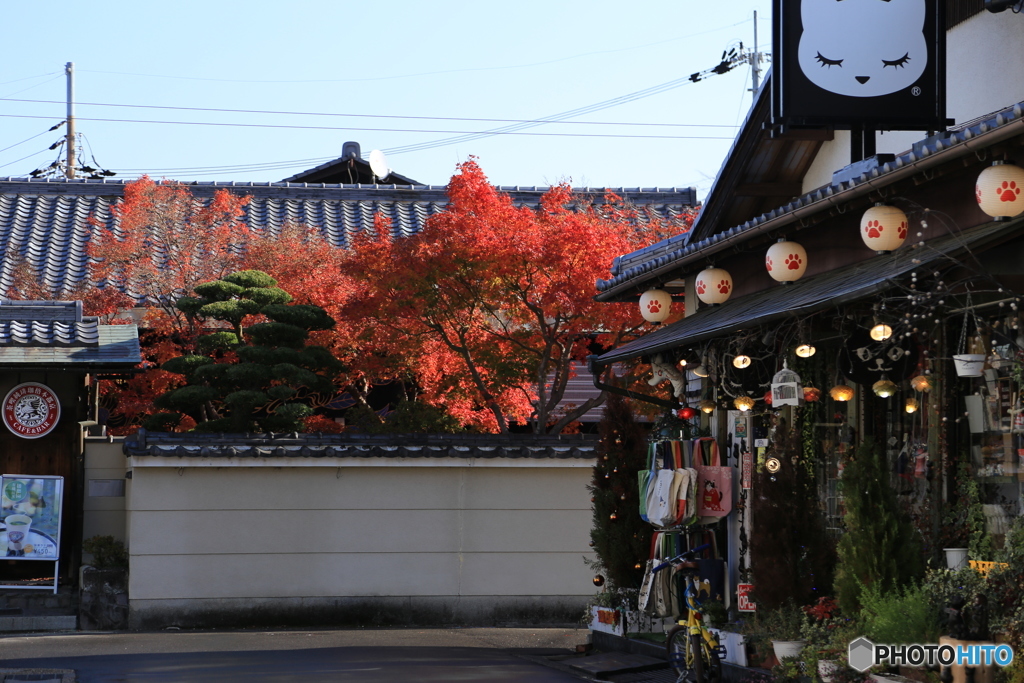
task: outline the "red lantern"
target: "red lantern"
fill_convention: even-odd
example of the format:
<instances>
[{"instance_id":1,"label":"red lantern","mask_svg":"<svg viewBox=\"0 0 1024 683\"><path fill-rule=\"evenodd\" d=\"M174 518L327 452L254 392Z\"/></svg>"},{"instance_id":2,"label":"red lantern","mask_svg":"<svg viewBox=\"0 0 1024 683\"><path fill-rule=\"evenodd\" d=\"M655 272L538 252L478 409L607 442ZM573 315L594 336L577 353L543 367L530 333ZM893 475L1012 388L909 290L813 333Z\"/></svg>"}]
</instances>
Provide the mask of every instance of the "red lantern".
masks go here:
<instances>
[{"instance_id":1,"label":"red lantern","mask_svg":"<svg viewBox=\"0 0 1024 683\"><path fill-rule=\"evenodd\" d=\"M764 396L764 402L769 406L773 404L772 392L769 390Z\"/></svg>"},{"instance_id":2,"label":"red lantern","mask_svg":"<svg viewBox=\"0 0 1024 683\"><path fill-rule=\"evenodd\" d=\"M685 406L679 410L677 414L681 418L685 420L691 419L697 415L697 410L689 406Z\"/></svg>"},{"instance_id":3,"label":"red lantern","mask_svg":"<svg viewBox=\"0 0 1024 683\"><path fill-rule=\"evenodd\" d=\"M820 400L821 394L821 390L813 387L803 387L804 401L807 402L815 402Z\"/></svg>"}]
</instances>

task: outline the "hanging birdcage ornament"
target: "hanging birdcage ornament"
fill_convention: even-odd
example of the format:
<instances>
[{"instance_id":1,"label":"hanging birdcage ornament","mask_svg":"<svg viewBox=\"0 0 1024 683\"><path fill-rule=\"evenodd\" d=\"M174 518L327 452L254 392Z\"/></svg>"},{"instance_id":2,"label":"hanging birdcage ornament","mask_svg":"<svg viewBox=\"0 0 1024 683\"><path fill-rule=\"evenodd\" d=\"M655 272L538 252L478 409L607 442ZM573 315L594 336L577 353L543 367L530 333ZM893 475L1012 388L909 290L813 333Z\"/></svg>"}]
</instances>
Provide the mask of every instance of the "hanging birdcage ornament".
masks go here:
<instances>
[{"instance_id":1,"label":"hanging birdcage ornament","mask_svg":"<svg viewBox=\"0 0 1024 683\"><path fill-rule=\"evenodd\" d=\"M800 376L795 372L789 369L785 361L782 369L774 375L771 386L772 407L778 407L786 405L799 406L803 400L803 390Z\"/></svg>"}]
</instances>

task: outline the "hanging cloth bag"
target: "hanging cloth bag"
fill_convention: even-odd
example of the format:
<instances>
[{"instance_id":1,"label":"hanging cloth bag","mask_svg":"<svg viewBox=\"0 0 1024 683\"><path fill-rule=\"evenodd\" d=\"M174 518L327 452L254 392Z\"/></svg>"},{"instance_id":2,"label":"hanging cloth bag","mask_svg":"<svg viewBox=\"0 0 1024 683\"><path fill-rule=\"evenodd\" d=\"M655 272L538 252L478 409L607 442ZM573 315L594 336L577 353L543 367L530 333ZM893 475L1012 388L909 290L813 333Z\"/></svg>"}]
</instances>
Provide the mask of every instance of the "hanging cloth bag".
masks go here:
<instances>
[{"instance_id":1,"label":"hanging cloth bag","mask_svg":"<svg viewBox=\"0 0 1024 683\"><path fill-rule=\"evenodd\" d=\"M695 440L693 459L698 476L696 496L697 500L697 515L703 517L725 517L732 511L732 467L721 465L717 443L714 438L705 437Z\"/></svg>"}]
</instances>

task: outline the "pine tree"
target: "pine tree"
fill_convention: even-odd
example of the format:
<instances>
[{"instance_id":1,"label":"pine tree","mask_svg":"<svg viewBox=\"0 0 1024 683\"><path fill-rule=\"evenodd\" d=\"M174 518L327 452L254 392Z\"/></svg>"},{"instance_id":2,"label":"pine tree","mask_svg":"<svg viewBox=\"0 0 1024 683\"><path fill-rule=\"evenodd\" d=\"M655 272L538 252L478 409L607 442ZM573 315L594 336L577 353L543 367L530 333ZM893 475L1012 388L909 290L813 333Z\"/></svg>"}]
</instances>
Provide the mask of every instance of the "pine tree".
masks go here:
<instances>
[{"instance_id":1,"label":"pine tree","mask_svg":"<svg viewBox=\"0 0 1024 683\"><path fill-rule=\"evenodd\" d=\"M649 554L652 529L639 515L638 490L638 472L646 468L647 436L643 427L636 421L627 400L615 394L609 394L605 406L603 420L599 423L600 447L591 490L593 494L593 525L591 536L594 549L612 590L639 588L643 580L644 566Z\"/></svg>"},{"instance_id":2,"label":"pine tree","mask_svg":"<svg viewBox=\"0 0 1024 683\"><path fill-rule=\"evenodd\" d=\"M269 431L277 432L302 431L304 419L313 415L312 397L332 396L335 390L332 379L342 366L325 348L305 344L311 330L329 330L335 323L321 307L310 305L288 305L292 298L266 273L251 270L238 272L194 287L198 297L182 297L176 304L191 320L218 321L231 327L208 332L197 338L198 353L173 358L162 364L162 370L185 376L187 384L157 397L156 407L172 412L154 414L146 424L151 430L177 426L185 414L194 420L198 431L227 432ZM269 320L245 326L250 316L261 316Z\"/></svg>"},{"instance_id":3,"label":"pine tree","mask_svg":"<svg viewBox=\"0 0 1024 683\"><path fill-rule=\"evenodd\" d=\"M859 612L861 587L878 583L883 590L902 587L923 575L923 564L919 544L910 521L900 510L894 489L889 482L889 467L883 450L870 440L865 440L845 466L841 480L846 530L838 545L838 563L835 584L840 607L847 615Z\"/></svg>"},{"instance_id":4,"label":"pine tree","mask_svg":"<svg viewBox=\"0 0 1024 683\"><path fill-rule=\"evenodd\" d=\"M806 605L827 594L832 585L832 574L835 561L834 545L828 536L817 500L812 464L804 454L797 433L780 428L768 456L777 458L782 465L775 474L765 470L755 473L751 503L754 529L750 541L751 560L756 602L760 608L773 609L791 603Z\"/></svg>"}]
</instances>

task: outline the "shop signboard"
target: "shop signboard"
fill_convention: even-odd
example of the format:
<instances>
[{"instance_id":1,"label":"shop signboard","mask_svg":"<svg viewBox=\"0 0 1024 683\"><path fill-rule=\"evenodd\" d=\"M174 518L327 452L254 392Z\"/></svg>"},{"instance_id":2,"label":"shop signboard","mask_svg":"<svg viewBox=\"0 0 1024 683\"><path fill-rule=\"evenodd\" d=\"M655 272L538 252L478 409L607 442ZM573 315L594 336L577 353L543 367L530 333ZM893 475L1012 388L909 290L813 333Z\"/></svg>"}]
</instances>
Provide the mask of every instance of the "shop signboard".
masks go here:
<instances>
[{"instance_id":1,"label":"shop signboard","mask_svg":"<svg viewBox=\"0 0 1024 683\"><path fill-rule=\"evenodd\" d=\"M0 409L4 423L10 431L21 438L30 439L40 438L50 433L57 425L60 415L60 403L55 393L48 387L40 383L29 382L17 385L8 392Z\"/></svg>"},{"instance_id":2,"label":"shop signboard","mask_svg":"<svg viewBox=\"0 0 1024 683\"><path fill-rule=\"evenodd\" d=\"M0 480L0 518L3 522L4 528L0 535L0 557L17 560L41 560L55 562L59 560L61 516L62 508L63 477L4 474Z\"/></svg>"},{"instance_id":3,"label":"shop signboard","mask_svg":"<svg viewBox=\"0 0 1024 683\"><path fill-rule=\"evenodd\" d=\"M884 130L941 130L947 126L945 100L945 54L944 3L939 0L862 1L809 0L773 0L773 24L772 121L774 125Z\"/></svg>"},{"instance_id":4,"label":"shop signboard","mask_svg":"<svg viewBox=\"0 0 1024 683\"><path fill-rule=\"evenodd\" d=\"M753 590L753 584L747 583L739 583L737 586L737 610L741 612L756 612L756 606L751 597Z\"/></svg>"}]
</instances>

